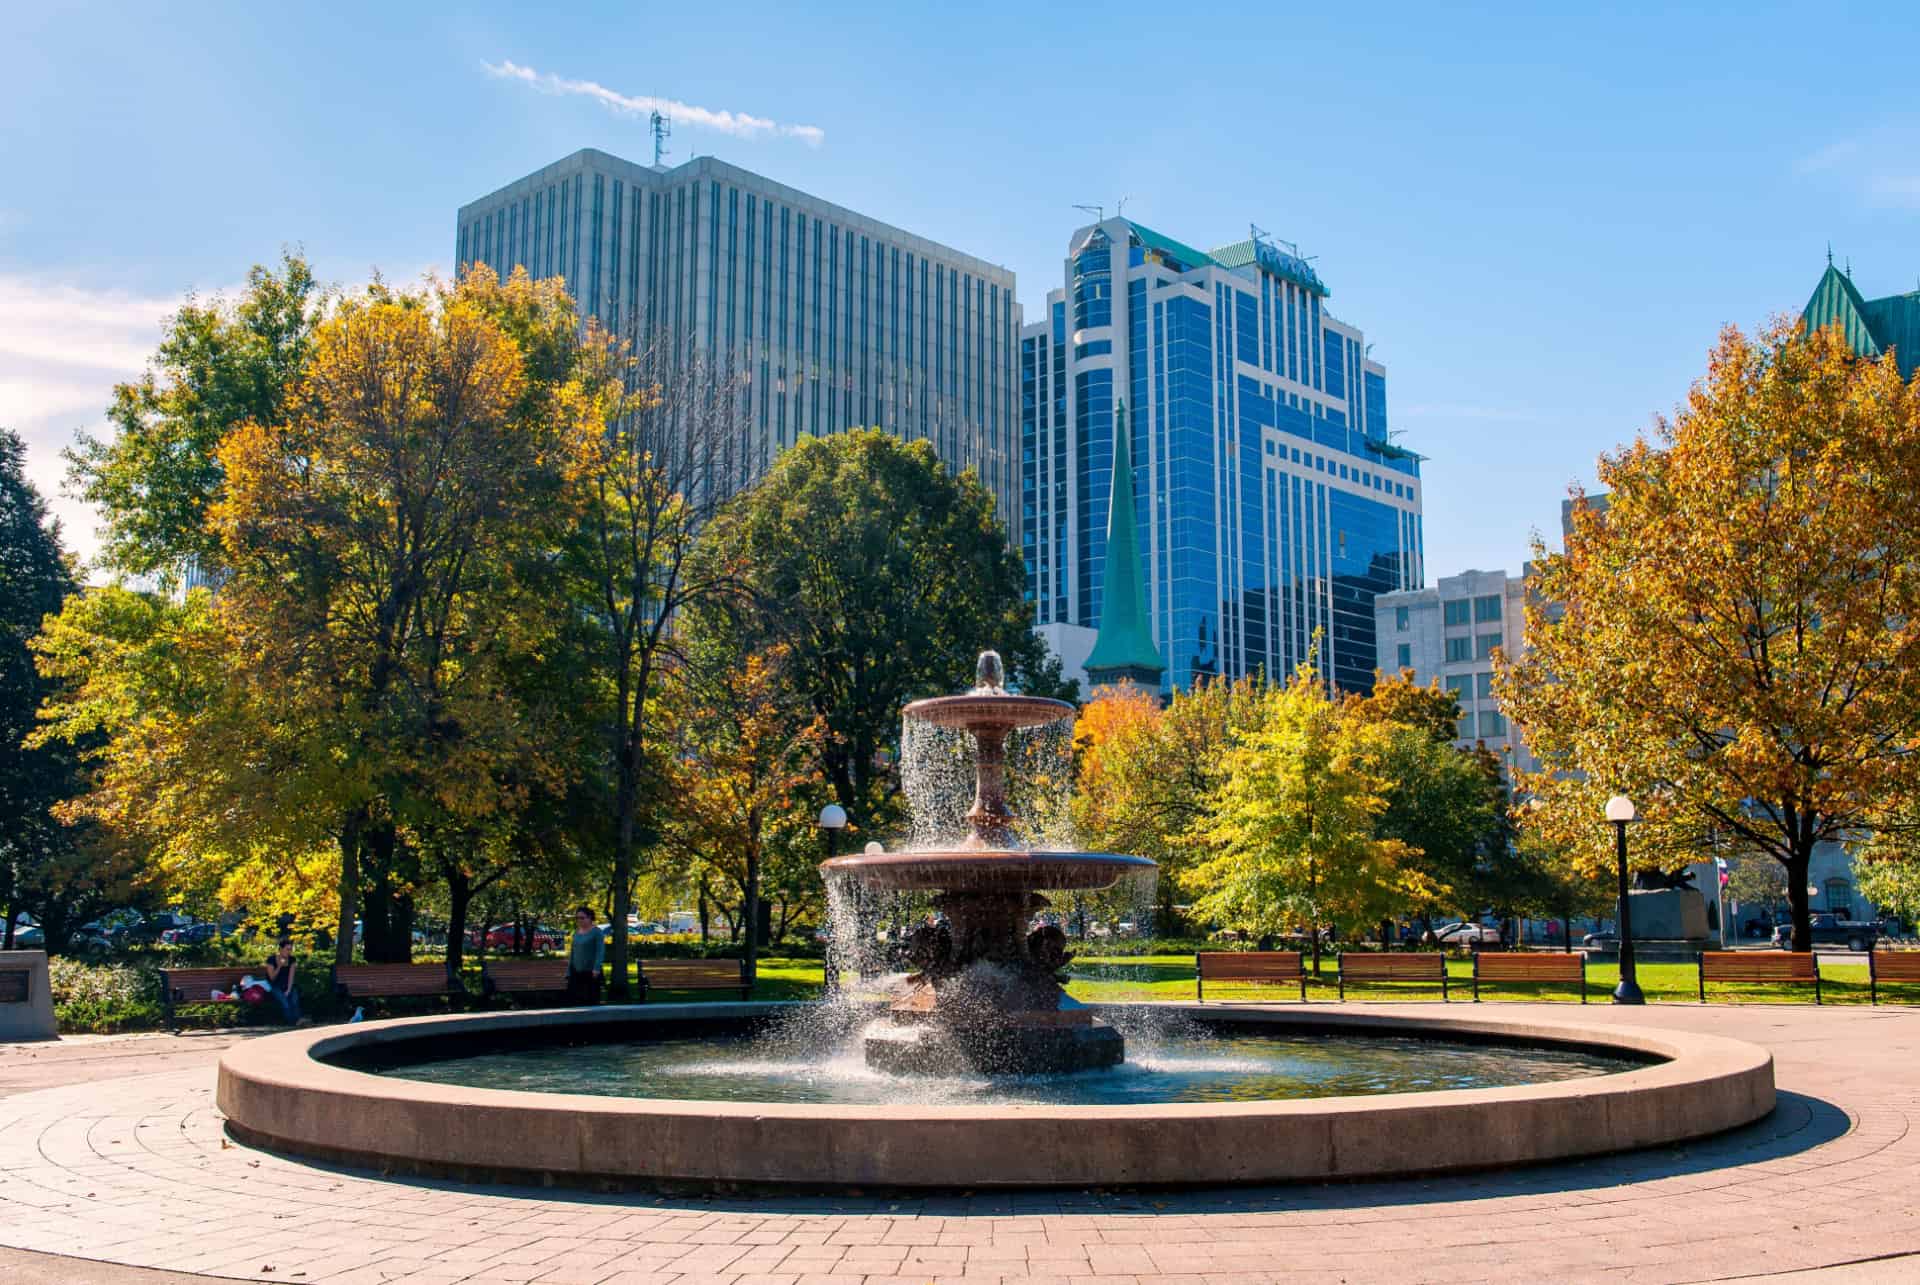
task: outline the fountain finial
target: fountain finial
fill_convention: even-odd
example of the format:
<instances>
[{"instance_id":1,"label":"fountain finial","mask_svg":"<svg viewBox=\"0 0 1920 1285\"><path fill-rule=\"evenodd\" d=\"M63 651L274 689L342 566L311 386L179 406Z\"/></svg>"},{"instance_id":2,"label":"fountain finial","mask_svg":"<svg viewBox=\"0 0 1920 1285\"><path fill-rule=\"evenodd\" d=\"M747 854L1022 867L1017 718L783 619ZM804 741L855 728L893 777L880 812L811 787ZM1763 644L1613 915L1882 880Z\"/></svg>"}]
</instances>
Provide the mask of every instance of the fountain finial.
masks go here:
<instances>
[{"instance_id":1,"label":"fountain finial","mask_svg":"<svg viewBox=\"0 0 1920 1285\"><path fill-rule=\"evenodd\" d=\"M998 691L1004 689L1004 667L1002 659L997 651L989 649L980 652L977 662L975 691Z\"/></svg>"}]
</instances>

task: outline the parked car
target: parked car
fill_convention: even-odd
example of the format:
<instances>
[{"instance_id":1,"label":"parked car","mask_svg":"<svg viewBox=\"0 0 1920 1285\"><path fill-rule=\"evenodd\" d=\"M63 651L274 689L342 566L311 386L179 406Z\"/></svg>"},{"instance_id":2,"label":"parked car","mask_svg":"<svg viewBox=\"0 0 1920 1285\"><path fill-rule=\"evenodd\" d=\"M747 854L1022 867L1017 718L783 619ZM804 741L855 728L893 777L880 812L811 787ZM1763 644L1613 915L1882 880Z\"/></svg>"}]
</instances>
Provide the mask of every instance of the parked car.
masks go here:
<instances>
[{"instance_id":1,"label":"parked car","mask_svg":"<svg viewBox=\"0 0 1920 1285\"><path fill-rule=\"evenodd\" d=\"M1582 939L1582 947L1607 951L1618 951L1621 939L1616 931L1599 931L1585 934Z\"/></svg>"},{"instance_id":2,"label":"parked car","mask_svg":"<svg viewBox=\"0 0 1920 1285\"><path fill-rule=\"evenodd\" d=\"M1843 944L1851 951L1862 952L1872 950L1881 932L1877 923L1844 919L1830 912L1815 912L1810 916L1813 945ZM1781 950L1791 949L1793 933L1792 924L1783 924L1774 928L1773 945Z\"/></svg>"},{"instance_id":3,"label":"parked car","mask_svg":"<svg viewBox=\"0 0 1920 1285\"><path fill-rule=\"evenodd\" d=\"M1498 928L1480 923L1459 921L1440 925L1434 929L1434 940L1442 946L1498 946L1502 944L1502 936Z\"/></svg>"}]
</instances>

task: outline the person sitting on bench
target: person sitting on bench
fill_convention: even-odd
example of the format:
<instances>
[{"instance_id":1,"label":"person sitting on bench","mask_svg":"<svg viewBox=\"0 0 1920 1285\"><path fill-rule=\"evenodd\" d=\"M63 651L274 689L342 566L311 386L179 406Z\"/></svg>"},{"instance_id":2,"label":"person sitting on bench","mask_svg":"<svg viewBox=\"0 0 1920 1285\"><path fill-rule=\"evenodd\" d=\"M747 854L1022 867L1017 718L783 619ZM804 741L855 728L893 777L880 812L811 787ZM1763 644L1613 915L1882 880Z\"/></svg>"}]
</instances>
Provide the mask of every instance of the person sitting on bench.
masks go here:
<instances>
[{"instance_id":1,"label":"person sitting on bench","mask_svg":"<svg viewBox=\"0 0 1920 1285\"><path fill-rule=\"evenodd\" d=\"M299 995L296 984L296 962L293 957L291 939L281 938L274 956L266 962L270 993L280 1008L286 1023L295 1026L303 1024Z\"/></svg>"}]
</instances>

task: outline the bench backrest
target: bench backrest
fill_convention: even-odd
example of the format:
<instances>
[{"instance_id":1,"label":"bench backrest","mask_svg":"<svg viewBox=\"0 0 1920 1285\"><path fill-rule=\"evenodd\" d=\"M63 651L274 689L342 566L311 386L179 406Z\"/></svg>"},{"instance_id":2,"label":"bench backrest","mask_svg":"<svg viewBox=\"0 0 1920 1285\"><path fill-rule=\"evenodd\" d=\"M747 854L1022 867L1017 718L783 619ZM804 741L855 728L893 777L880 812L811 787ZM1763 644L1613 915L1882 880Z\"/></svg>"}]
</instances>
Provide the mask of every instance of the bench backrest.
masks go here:
<instances>
[{"instance_id":1,"label":"bench backrest","mask_svg":"<svg viewBox=\"0 0 1920 1285\"><path fill-rule=\"evenodd\" d=\"M1512 953L1489 952L1476 955L1476 973L1481 980L1500 981L1581 981L1584 975L1584 961L1582 955L1565 953Z\"/></svg>"},{"instance_id":2,"label":"bench backrest","mask_svg":"<svg viewBox=\"0 0 1920 1285\"><path fill-rule=\"evenodd\" d=\"M455 993L456 988L444 964L430 963L411 964L388 963L335 966L334 974L335 985L351 997L382 997L439 995Z\"/></svg>"},{"instance_id":3,"label":"bench backrest","mask_svg":"<svg viewBox=\"0 0 1920 1285\"><path fill-rule=\"evenodd\" d=\"M1817 965L1812 952L1742 951L1708 951L1701 953L1699 963L1702 981L1743 982L1817 982Z\"/></svg>"},{"instance_id":4,"label":"bench backrest","mask_svg":"<svg viewBox=\"0 0 1920 1285\"><path fill-rule=\"evenodd\" d=\"M266 969L264 965L255 967L184 968L158 970L170 1001L188 1003L210 1001L211 992L216 989L224 993L231 993L237 988L242 977L250 975L264 982L266 978Z\"/></svg>"},{"instance_id":5,"label":"bench backrest","mask_svg":"<svg viewBox=\"0 0 1920 1285\"><path fill-rule=\"evenodd\" d=\"M736 959L713 959L709 960L645 960L640 962L641 975L648 983L660 989L738 988L744 985L744 962Z\"/></svg>"},{"instance_id":6,"label":"bench backrest","mask_svg":"<svg viewBox=\"0 0 1920 1285\"><path fill-rule=\"evenodd\" d=\"M1920 982L1920 951L1907 950L1903 951L1875 951L1868 956L1875 980L1907 982Z\"/></svg>"},{"instance_id":7,"label":"bench backrest","mask_svg":"<svg viewBox=\"0 0 1920 1285\"><path fill-rule=\"evenodd\" d=\"M569 964L566 960L520 960L516 961L488 961L482 969L486 984L497 992L540 992L566 990Z\"/></svg>"},{"instance_id":8,"label":"bench backrest","mask_svg":"<svg viewBox=\"0 0 1920 1285\"><path fill-rule=\"evenodd\" d=\"M1445 957L1438 953L1392 952L1374 953L1347 952L1339 956L1339 966L1342 976L1349 979L1388 980L1441 980L1445 974Z\"/></svg>"},{"instance_id":9,"label":"bench backrest","mask_svg":"<svg viewBox=\"0 0 1920 1285\"><path fill-rule=\"evenodd\" d=\"M1303 976L1302 953L1291 951L1262 951L1258 952L1201 952L1196 955L1196 965L1199 977L1204 980L1297 981Z\"/></svg>"}]
</instances>

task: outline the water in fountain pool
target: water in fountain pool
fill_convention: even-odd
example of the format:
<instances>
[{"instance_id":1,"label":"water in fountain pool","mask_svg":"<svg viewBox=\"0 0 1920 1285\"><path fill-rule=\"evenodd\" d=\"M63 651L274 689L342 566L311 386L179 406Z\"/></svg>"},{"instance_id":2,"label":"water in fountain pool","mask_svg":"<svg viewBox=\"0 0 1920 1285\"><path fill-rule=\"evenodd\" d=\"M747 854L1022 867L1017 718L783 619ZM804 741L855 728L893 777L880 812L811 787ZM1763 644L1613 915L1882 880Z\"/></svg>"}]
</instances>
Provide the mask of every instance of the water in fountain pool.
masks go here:
<instances>
[{"instance_id":1,"label":"water in fountain pool","mask_svg":"<svg viewBox=\"0 0 1920 1285\"><path fill-rule=\"evenodd\" d=\"M1127 1029L1128 1060L1110 1069L1061 1075L996 1078L982 1075L896 1076L868 1067L856 1039L844 1039L825 1049L798 1034L733 1035L506 1050L382 1068L387 1074L436 1083L519 1090L667 1099L894 1105L1114 1105L1183 1102L1246 1102L1471 1088L1551 1082L1633 1069L1635 1062L1573 1049L1500 1047L1402 1038L1175 1031L1151 1024Z\"/></svg>"}]
</instances>

